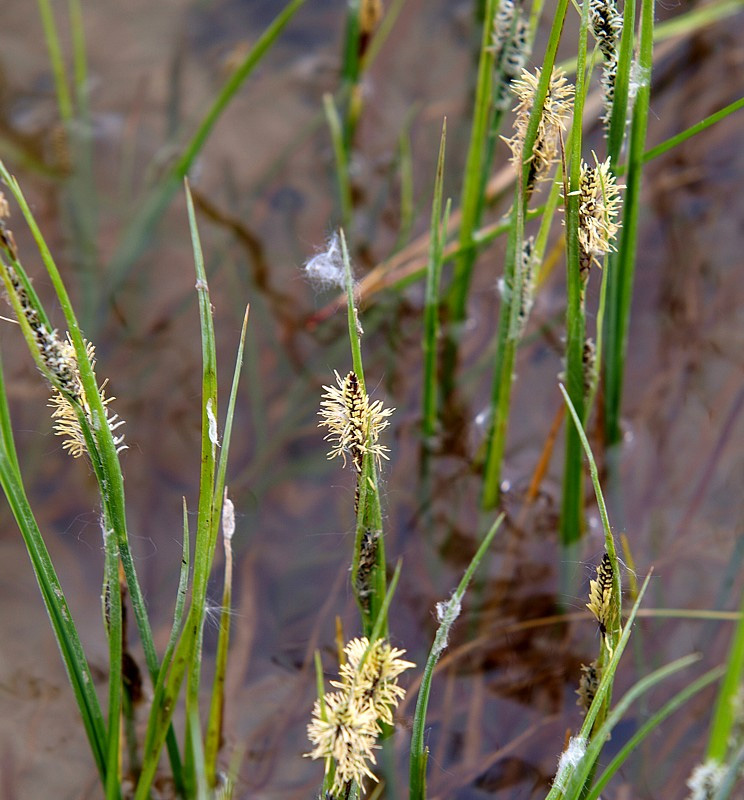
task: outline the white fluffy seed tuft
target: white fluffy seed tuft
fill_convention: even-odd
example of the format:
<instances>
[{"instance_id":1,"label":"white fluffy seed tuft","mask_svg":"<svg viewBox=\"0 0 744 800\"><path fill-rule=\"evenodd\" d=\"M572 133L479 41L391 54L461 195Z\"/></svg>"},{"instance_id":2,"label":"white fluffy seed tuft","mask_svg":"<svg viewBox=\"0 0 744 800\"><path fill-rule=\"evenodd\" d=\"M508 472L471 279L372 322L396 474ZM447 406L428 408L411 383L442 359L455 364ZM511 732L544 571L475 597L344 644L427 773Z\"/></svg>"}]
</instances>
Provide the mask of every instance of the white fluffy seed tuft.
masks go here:
<instances>
[{"instance_id":1,"label":"white fluffy seed tuft","mask_svg":"<svg viewBox=\"0 0 744 800\"><path fill-rule=\"evenodd\" d=\"M224 540L231 541L235 531L235 521L234 504L228 497L226 488L223 504L222 515L222 527Z\"/></svg>"},{"instance_id":2,"label":"white fluffy seed tuft","mask_svg":"<svg viewBox=\"0 0 744 800\"><path fill-rule=\"evenodd\" d=\"M208 419L208 434L210 441L215 447L219 446L217 427L217 422L213 407L212 398L209 398L206 405L206 411Z\"/></svg>"},{"instance_id":3,"label":"white fluffy seed tuft","mask_svg":"<svg viewBox=\"0 0 744 800\"><path fill-rule=\"evenodd\" d=\"M435 654L436 658L439 658L442 652L447 648L448 644L450 629L461 612L461 600L454 594L448 601L441 601L436 604L436 611L437 619L440 624L436 634L432 650Z\"/></svg>"},{"instance_id":4,"label":"white fluffy seed tuft","mask_svg":"<svg viewBox=\"0 0 744 800\"><path fill-rule=\"evenodd\" d=\"M587 738L578 736L570 738L567 748L561 755L558 764L554 785L562 790L566 788L568 780L585 755L587 748Z\"/></svg>"},{"instance_id":5,"label":"white fluffy seed tuft","mask_svg":"<svg viewBox=\"0 0 744 800\"><path fill-rule=\"evenodd\" d=\"M338 234L334 233L327 242L325 250L317 254L304 264L305 274L314 287L320 290L341 289L345 288L345 273L340 241Z\"/></svg>"}]
</instances>

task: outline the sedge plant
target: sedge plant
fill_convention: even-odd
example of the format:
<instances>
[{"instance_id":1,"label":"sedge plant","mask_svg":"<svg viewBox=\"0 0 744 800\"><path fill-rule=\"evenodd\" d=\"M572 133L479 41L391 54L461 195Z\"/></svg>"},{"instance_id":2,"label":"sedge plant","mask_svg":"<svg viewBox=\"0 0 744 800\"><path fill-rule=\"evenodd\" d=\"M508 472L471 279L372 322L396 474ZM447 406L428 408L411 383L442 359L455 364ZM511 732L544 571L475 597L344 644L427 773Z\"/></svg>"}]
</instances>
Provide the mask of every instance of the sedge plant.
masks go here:
<instances>
[{"instance_id":1,"label":"sedge plant","mask_svg":"<svg viewBox=\"0 0 744 800\"><path fill-rule=\"evenodd\" d=\"M507 236L486 443L484 447L481 505L487 510L498 506L517 354L545 264L551 226L562 200L565 210L566 298L566 449L560 535L564 545L577 539L582 531L584 464L587 457L606 544L590 586L587 608L600 630L598 657L581 671L580 696L585 719L563 750L549 798L596 799L636 746L690 698L724 674L701 773L690 777L699 788L715 774L714 797L729 797L744 758L739 730L744 623L737 626L727 666L698 677L648 718L605 767L599 760L606 742L632 704L652 688L696 660L688 656L645 675L618 700L613 697L615 676L649 581L634 592L631 612L623 614L620 562L586 428L602 373L608 441L619 442L622 385L639 214L639 194L644 163L741 107L741 100L650 151L645 151L653 41L653 3L641 0L638 26L634 0L626 1L622 14L607 1L581 4L575 91L555 64L562 31L572 9L566 0L557 2L541 67L520 73L544 5L534 2L529 17L510 0L485 0L472 124L459 210L443 203L445 131L441 136L428 239L425 304L423 336L422 434L428 447L437 431L437 395L447 391L449 362L437 365L441 279L445 260L455 259L446 306L455 335L464 320L477 251L501 234ZM128 536L120 451L127 445L108 384L96 377L96 351L84 336L57 267L17 182L1 164L0 173L31 229L65 319L66 335L58 334L36 292L14 240L5 201L0 202L0 268L5 289L32 357L51 388L54 425L71 457L88 459L99 488L103 547L103 625L108 647L108 682L104 704L93 688L91 671L59 579L25 494L4 382L0 370L0 480L27 548L79 709L105 798L148 798L166 755L175 792L184 798L229 797L231 781L219 772L231 606L234 511L226 490L226 466L246 329L244 323L224 426L220 435L213 313L192 199L187 187L187 208L196 269L203 358L200 492L193 548L184 504L183 554L171 633L162 656L156 650ZM383 437L393 411L368 395L362 360L362 324L345 233L332 237L326 255L310 260L306 271L345 291L351 364L325 386L319 416L333 457L344 462L354 477L354 529L350 584L359 612L359 634L341 642L339 660L327 692L319 654L316 658L318 694L308 729L312 758L324 761L323 797L360 798L377 779L377 750L395 731L395 711L405 693L400 677L415 668L391 637L395 619L390 610L403 566L388 576L379 471L390 454ZM322 99L334 149L342 223L349 232L354 223L349 161L362 106L362 78L403 4L395 1L381 17L381 3L353 0L348 6L340 95ZM112 261L111 285L120 283L230 100L303 2L295 0L287 5L224 87L177 163L140 208ZM437 607L438 629L422 675L410 741L409 797L418 800L427 797L426 718L438 665L468 585L505 516L498 515L451 598ZM517 99L516 133L508 140L516 181L507 218L483 227L490 169L510 91ZM75 93L70 94L49 3L40 1L62 119L85 113L85 51L78 2L69 5L76 30ZM218 540L226 553L217 652L206 718L201 717L204 608ZM138 739L127 675L130 659L124 612L131 602L153 692L143 741ZM600 156L587 154L584 139L592 67L601 74L601 121L607 142ZM585 286L592 264L602 267L594 362L586 331ZM552 175L544 205L530 207L538 180ZM410 163L404 210L408 230L413 203ZM174 735L174 710L184 704L183 736ZM618 215L620 174L627 182L622 219ZM587 49L590 29L598 42L593 58ZM538 235L529 236L528 223L540 219ZM338 272L334 278L320 271L330 262Z\"/></svg>"},{"instance_id":2,"label":"sedge plant","mask_svg":"<svg viewBox=\"0 0 744 800\"><path fill-rule=\"evenodd\" d=\"M123 797L125 783L134 785L133 796L146 799L159 765L162 746L167 748L173 785L181 796L196 796L205 780L213 789L217 781L217 760L221 718L214 708L222 708L223 660L219 658L204 751L198 703L205 592L212 564L219 525L223 519L226 554L232 534L230 506L225 494L225 476L245 331L244 324L223 435L218 434L216 365L211 303L191 201L187 194L196 265L204 363L202 381L202 471L192 576L189 582L190 550L184 512L184 552L172 633L162 661L157 653L129 542L120 453L126 446L121 430L123 423L113 411L106 381L97 379L94 347L83 336L61 276L18 183L1 163L0 173L29 226L65 317L67 335L63 338L52 325L24 267L8 219L10 208L4 197L0 205L0 270L6 291L32 357L51 389L55 432L64 437L63 447L74 457L88 460L98 483L104 552L103 617L109 652L107 709L104 715L93 688L89 667L63 592L23 488L22 467L16 453L4 384L0 382L1 449L0 480L27 547L80 711L102 785L103 795L109 800ZM131 714L132 697L128 697L133 658L126 648L123 603L130 599L154 690L145 742L128 741L129 765L122 764L120 730ZM183 751L178 745L170 723L184 679L187 728ZM221 619L219 652L226 652L229 618ZM229 603L230 570L226 570L224 600ZM188 591L191 596L188 611L184 611Z\"/></svg>"}]
</instances>

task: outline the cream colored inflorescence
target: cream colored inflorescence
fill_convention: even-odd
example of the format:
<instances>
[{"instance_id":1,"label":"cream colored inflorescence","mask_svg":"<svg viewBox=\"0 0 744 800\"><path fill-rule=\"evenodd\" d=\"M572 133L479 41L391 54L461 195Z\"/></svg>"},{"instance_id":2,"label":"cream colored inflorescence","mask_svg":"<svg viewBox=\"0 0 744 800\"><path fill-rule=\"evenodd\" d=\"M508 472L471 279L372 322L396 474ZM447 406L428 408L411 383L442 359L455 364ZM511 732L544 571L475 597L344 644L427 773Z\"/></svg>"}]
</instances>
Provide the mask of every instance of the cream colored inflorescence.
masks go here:
<instances>
[{"instance_id":1,"label":"cream colored inflorescence","mask_svg":"<svg viewBox=\"0 0 744 800\"><path fill-rule=\"evenodd\" d=\"M613 595L613 566L608 554L604 552L603 559L597 567L597 579L590 581L589 603L585 605L595 617L605 641L608 651L612 654L612 648L609 636L614 623L612 603Z\"/></svg>"},{"instance_id":2,"label":"cream colored inflorescence","mask_svg":"<svg viewBox=\"0 0 744 800\"><path fill-rule=\"evenodd\" d=\"M519 174L525 161L531 161L531 171L527 186L528 192L539 181L547 178L551 166L558 160L558 134L565 129L565 121L571 109L571 105L574 94L574 88L566 79L564 72L558 69L553 69L544 102L535 141L531 154L524 154L525 137L541 76L541 69L537 68L534 75L526 70L522 70L521 77L512 83L512 90L519 100L515 110L514 135L509 139L502 137L512 152L512 163Z\"/></svg>"},{"instance_id":3,"label":"cream colored inflorescence","mask_svg":"<svg viewBox=\"0 0 744 800\"><path fill-rule=\"evenodd\" d=\"M343 378L336 372L337 386L323 386L325 393L322 398L319 414L322 418L318 426L329 428L325 439L333 444L328 454L329 459L341 456L345 465L348 454L357 472L361 474L364 455L369 452L374 456L380 466L382 457L387 459L388 448L378 443L379 435L389 424L389 417L395 409L385 409L380 400L370 403L368 395L362 391L357 375L352 370Z\"/></svg>"},{"instance_id":4,"label":"cream colored inflorescence","mask_svg":"<svg viewBox=\"0 0 744 800\"><path fill-rule=\"evenodd\" d=\"M77 459L88 451L75 404L81 408L94 430L99 427L87 400L80 376L76 351L70 339L61 339L56 329L50 329L42 319L16 269L10 264L4 264L7 292L15 296L14 307L17 313L28 325L38 352L39 361L51 376L52 390L49 406L53 409L54 433L65 437L62 447ZM18 256L12 233L4 224L9 215L9 206L4 196L0 191L0 243L12 262L18 263ZM106 379L98 389L104 412L105 421L112 433L123 425L124 421L107 408L115 398L105 396ZM90 343L86 343L86 350L91 369L95 369L95 347ZM117 453L126 448L123 435L112 437Z\"/></svg>"},{"instance_id":5,"label":"cream colored inflorescence","mask_svg":"<svg viewBox=\"0 0 744 800\"><path fill-rule=\"evenodd\" d=\"M344 649L346 661L340 668L339 680L330 682L335 689L315 703L312 720L308 727L308 738L315 747L306 757L326 759L326 775L334 767L331 795L340 796L352 781L362 788L365 777L376 780L370 766L376 764L374 752L381 723L392 724L394 710L406 692L396 681L402 672L416 665L401 658L406 653L380 638L370 645L368 638L357 638L350 641Z\"/></svg>"},{"instance_id":6,"label":"cream colored inflorescence","mask_svg":"<svg viewBox=\"0 0 744 800\"><path fill-rule=\"evenodd\" d=\"M610 168L610 158L600 163L594 154L594 166L582 161L578 194L579 198L579 242L583 256L598 264L597 258L615 249L612 243L620 227L617 219L621 203L619 189L624 187L616 185L616 179Z\"/></svg>"},{"instance_id":7,"label":"cream colored inflorescence","mask_svg":"<svg viewBox=\"0 0 744 800\"><path fill-rule=\"evenodd\" d=\"M80 458L87 450L87 446L76 410L68 397L54 386L48 405L53 409L52 417L55 421L54 430L56 434L66 438L61 446L75 458ZM94 428L93 415L85 396L80 379L76 354L72 344L69 340L60 344L66 361L66 369L73 375L76 388L75 398L82 407L86 416ZM106 421L112 433L125 424L116 414L111 412L108 406L116 397L106 397L105 390L108 378L99 386L99 393L104 410ZM124 436L121 434L112 438L118 453L127 448L124 442ZM95 347L90 343L86 343L87 354L93 370L95 367Z\"/></svg>"}]
</instances>

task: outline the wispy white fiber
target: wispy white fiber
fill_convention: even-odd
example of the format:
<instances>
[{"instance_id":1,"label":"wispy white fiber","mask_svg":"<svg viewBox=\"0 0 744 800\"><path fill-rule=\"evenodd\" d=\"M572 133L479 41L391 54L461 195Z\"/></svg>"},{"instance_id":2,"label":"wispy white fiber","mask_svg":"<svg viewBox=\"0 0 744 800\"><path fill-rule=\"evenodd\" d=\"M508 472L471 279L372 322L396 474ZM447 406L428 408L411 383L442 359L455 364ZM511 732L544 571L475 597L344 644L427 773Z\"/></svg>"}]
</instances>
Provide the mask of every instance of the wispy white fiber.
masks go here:
<instances>
[{"instance_id":1,"label":"wispy white fiber","mask_svg":"<svg viewBox=\"0 0 744 800\"><path fill-rule=\"evenodd\" d=\"M461 612L461 599L454 593L448 601L441 601L436 604L436 612L438 621L440 625L437 631L432 649L437 659L448 645L448 640L450 629Z\"/></svg>"},{"instance_id":2,"label":"wispy white fiber","mask_svg":"<svg viewBox=\"0 0 744 800\"><path fill-rule=\"evenodd\" d=\"M206 410L208 419L208 435L211 442L215 447L219 446L217 427L217 422L213 407L212 398L208 398L206 406Z\"/></svg>"},{"instance_id":3,"label":"wispy white fiber","mask_svg":"<svg viewBox=\"0 0 744 800\"><path fill-rule=\"evenodd\" d=\"M222 516L222 522L223 538L228 541L232 540L235 530L235 522L234 505L227 495L227 490L225 490L225 495L223 503Z\"/></svg>"},{"instance_id":4,"label":"wispy white fiber","mask_svg":"<svg viewBox=\"0 0 744 800\"><path fill-rule=\"evenodd\" d=\"M554 785L562 790L566 788L568 780L585 755L587 748L587 738L578 736L570 738L567 748L561 755L558 763L558 767L554 781Z\"/></svg>"},{"instance_id":5,"label":"wispy white fiber","mask_svg":"<svg viewBox=\"0 0 744 800\"><path fill-rule=\"evenodd\" d=\"M687 781L687 786L691 790L687 800L710 800L715 796L722 781L726 773L726 766L715 760L710 759L696 766Z\"/></svg>"},{"instance_id":6,"label":"wispy white fiber","mask_svg":"<svg viewBox=\"0 0 744 800\"><path fill-rule=\"evenodd\" d=\"M345 273L339 237L335 232L327 242L325 250L318 253L304 264L304 270L306 275L315 288L320 290L341 289L345 288Z\"/></svg>"}]
</instances>

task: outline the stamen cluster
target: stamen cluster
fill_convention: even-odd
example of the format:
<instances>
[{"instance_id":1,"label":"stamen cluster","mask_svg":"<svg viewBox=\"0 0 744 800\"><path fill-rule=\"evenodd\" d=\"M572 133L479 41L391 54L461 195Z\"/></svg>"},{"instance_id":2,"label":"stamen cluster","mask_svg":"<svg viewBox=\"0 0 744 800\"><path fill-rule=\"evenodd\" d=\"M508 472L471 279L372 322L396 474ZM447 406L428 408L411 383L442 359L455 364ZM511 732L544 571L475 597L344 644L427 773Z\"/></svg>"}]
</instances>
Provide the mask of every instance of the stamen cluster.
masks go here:
<instances>
[{"instance_id":1,"label":"stamen cluster","mask_svg":"<svg viewBox=\"0 0 744 800\"><path fill-rule=\"evenodd\" d=\"M353 780L361 787L366 776L376 780L370 766L376 763L374 751L382 723L393 724L393 711L405 694L405 690L397 684L398 675L415 665L401 658L405 651L393 647L381 638L370 645L368 638L358 638L350 641L345 648L346 661L340 668L340 680L330 682L337 691L330 692L315 703L312 720L308 727L308 737L315 748L307 757L326 759L326 773L330 771L332 761L335 766L331 795L340 796Z\"/></svg>"},{"instance_id":2,"label":"stamen cluster","mask_svg":"<svg viewBox=\"0 0 744 800\"><path fill-rule=\"evenodd\" d=\"M66 395L54 386L48 405L53 409L52 417L55 421L54 432L58 435L66 438L61 446L75 458L79 458L87 452L87 446L76 410ZM80 389L75 398L82 407L87 418L92 422L92 412L87 401L80 379L76 354L72 344L69 340L61 343L61 347L67 360L66 368L74 374L74 381ZM104 409L106 421L112 432L124 425L124 421L116 413L111 413L108 406L116 397L106 397L105 390L108 378L99 386L99 393ZM86 343L87 354L93 370L95 367L95 346L91 343ZM126 448L123 434L113 437L114 444L118 453Z\"/></svg>"},{"instance_id":3,"label":"stamen cluster","mask_svg":"<svg viewBox=\"0 0 744 800\"><path fill-rule=\"evenodd\" d=\"M616 179L610 169L610 159L599 163L594 155L595 165L591 166L582 160L578 192L579 200L579 220L578 233L580 252L580 267L583 277L586 281L592 262L599 264L597 258L615 249L612 242L621 226L617 219L621 203L619 189L624 187L616 185Z\"/></svg>"},{"instance_id":4,"label":"stamen cluster","mask_svg":"<svg viewBox=\"0 0 744 800\"><path fill-rule=\"evenodd\" d=\"M607 646L611 650L607 637L608 629L611 625L612 619L613 571L612 563L607 553L605 553L601 562L597 568L597 579L590 581L589 603L585 605L596 618L601 632L605 639Z\"/></svg>"},{"instance_id":5,"label":"stamen cluster","mask_svg":"<svg viewBox=\"0 0 744 800\"><path fill-rule=\"evenodd\" d=\"M389 417L395 409L385 409L379 400L370 403L368 395L362 391L357 375L351 370L344 379L336 372L337 386L323 386L325 393L322 398L319 414L322 418L318 426L329 428L325 439L333 444L328 454L329 460L341 455L345 467L348 454L357 472L361 473L365 453L371 453L376 459L379 467L382 458L387 459L388 448L378 443L380 432L389 425Z\"/></svg>"},{"instance_id":6,"label":"stamen cluster","mask_svg":"<svg viewBox=\"0 0 744 800\"><path fill-rule=\"evenodd\" d=\"M532 190L538 181L546 179L551 165L557 161L558 152L557 141L559 131L565 130L565 120L569 113L574 93L574 87L567 82L564 71L553 69L545 98L534 145L531 154L524 154L525 137L542 72L537 68L534 75L526 70L522 70L521 78L512 82L512 89L519 101L515 109L514 136L504 140L512 152L512 162L519 175L526 160L531 162L530 176L527 182L528 191Z\"/></svg>"},{"instance_id":7,"label":"stamen cluster","mask_svg":"<svg viewBox=\"0 0 744 800\"><path fill-rule=\"evenodd\" d=\"M52 390L49 406L53 408L54 430L59 435L68 437L62 445L76 459L86 452L87 447L75 406L80 406L92 425L92 413L86 398L79 372L76 352L71 341L61 339L56 329L50 329L43 320L17 270L10 264L3 264L7 290L15 296L17 305L14 306L27 324L33 337L41 363L51 376ZM0 192L0 244L11 261L18 263L18 256L12 232L6 227L5 220L9 215L8 202ZM109 413L107 406L116 398L105 398L105 380L98 390L104 407L105 419L112 432L125 423L117 415ZM93 370L95 366L95 349L92 344L86 343L87 354ZM125 448L123 435L113 438L118 453Z\"/></svg>"}]
</instances>

